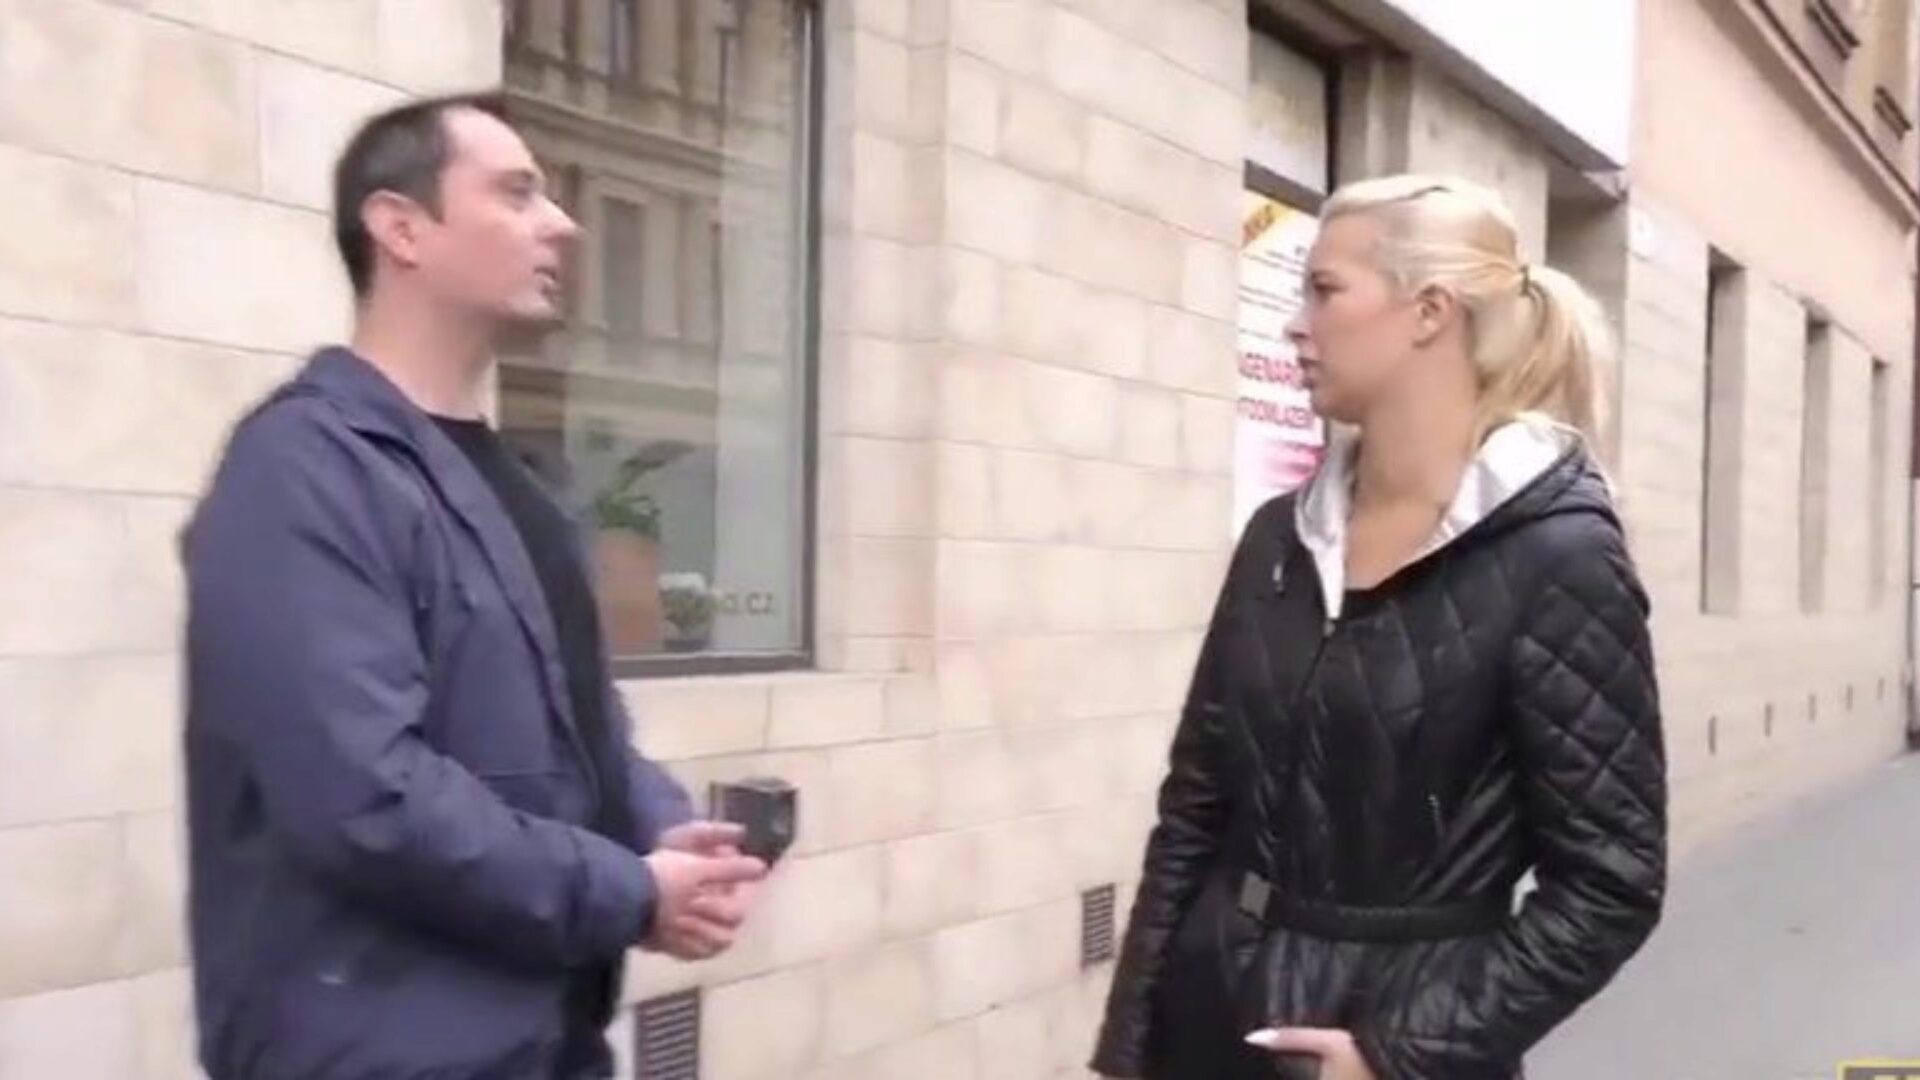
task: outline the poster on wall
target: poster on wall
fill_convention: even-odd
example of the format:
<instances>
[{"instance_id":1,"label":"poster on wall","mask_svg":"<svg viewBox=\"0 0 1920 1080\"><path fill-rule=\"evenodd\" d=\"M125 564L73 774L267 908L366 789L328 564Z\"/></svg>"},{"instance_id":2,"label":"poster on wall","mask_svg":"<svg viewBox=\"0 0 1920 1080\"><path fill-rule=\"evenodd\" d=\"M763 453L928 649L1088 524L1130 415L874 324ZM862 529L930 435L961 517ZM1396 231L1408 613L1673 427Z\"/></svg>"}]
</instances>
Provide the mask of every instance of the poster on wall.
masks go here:
<instances>
[{"instance_id":1,"label":"poster on wall","mask_svg":"<svg viewBox=\"0 0 1920 1080\"><path fill-rule=\"evenodd\" d=\"M1243 195L1243 223L1239 281L1238 349L1239 383L1235 426L1234 477L1234 529L1237 536L1253 513L1269 499L1299 487L1318 465L1326 439L1324 423L1314 412L1284 327L1301 306L1305 262L1319 223L1314 215L1266 195L1247 190Z\"/></svg>"}]
</instances>

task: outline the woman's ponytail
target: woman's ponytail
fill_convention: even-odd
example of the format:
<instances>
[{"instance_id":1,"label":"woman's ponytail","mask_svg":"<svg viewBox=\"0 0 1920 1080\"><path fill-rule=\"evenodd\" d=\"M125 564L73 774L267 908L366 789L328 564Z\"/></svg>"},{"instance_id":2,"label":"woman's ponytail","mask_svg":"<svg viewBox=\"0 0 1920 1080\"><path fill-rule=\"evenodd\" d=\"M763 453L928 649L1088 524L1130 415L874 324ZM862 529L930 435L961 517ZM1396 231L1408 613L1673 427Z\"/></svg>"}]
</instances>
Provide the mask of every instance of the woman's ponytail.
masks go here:
<instances>
[{"instance_id":1,"label":"woman's ponytail","mask_svg":"<svg viewBox=\"0 0 1920 1080\"><path fill-rule=\"evenodd\" d=\"M1482 308L1513 307L1510 312L1485 311L1486 321L1517 323L1514 335L1485 335L1473 358L1483 383L1479 402L1481 434L1526 415L1540 415L1575 429L1591 443L1598 439L1603 421L1601 378L1612 352L1612 336L1603 308L1576 279L1551 267L1532 265L1521 268L1519 287L1509 302L1489 298ZM1490 346L1505 346L1498 354Z\"/></svg>"}]
</instances>

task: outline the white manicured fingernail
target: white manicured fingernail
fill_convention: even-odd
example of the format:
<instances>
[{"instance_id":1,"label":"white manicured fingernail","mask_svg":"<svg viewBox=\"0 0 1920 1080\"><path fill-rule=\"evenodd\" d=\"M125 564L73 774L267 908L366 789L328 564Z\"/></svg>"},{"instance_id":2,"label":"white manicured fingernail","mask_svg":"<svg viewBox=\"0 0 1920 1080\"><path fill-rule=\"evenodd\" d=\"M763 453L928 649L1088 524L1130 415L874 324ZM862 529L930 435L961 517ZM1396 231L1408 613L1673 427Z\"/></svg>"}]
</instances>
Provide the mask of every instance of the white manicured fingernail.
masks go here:
<instances>
[{"instance_id":1,"label":"white manicured fingernail","mask_svg":"<svg viewBox=\"0 0 1920 1080\"><path fill-rule=\"evenodd\" d=\"M1280 1041L1278 1032L1273 1029L1259 1029L1245 1036L1245 1043L1267 1050L1276 1050Z\"/></svg>"}]
</instances>

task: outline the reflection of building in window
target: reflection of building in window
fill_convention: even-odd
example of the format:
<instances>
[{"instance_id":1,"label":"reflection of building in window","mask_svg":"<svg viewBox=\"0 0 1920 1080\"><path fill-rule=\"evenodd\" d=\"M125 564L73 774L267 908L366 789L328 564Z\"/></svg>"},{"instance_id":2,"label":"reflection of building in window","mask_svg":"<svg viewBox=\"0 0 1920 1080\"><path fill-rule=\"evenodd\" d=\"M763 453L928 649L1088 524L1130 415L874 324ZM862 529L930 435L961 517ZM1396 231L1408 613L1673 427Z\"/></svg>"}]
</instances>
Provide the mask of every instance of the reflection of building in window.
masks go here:
<instances>
[{"instance_id":1,"label":"reflection of building in window","mask_svg":"<svg viewBox=\"0 0 1920 1080\"><path fill-rule=\"evenodd\" d=\"M607 0L607 21L608 73L616 78L630 80L635 77L638 61L636 41L638 29L638 14L635 0Z\"/></svg>"},{"instance_id":2,"label":"reflection of building in window","mask_svg":"<svg viewBox=\"0 0 1920 1080\"><path fill-rule=\"evenodd\" d=\"M711 647L729 651L790 651L800 648L801 432L806 291L804 234L807 5L793 0L544 0L509 5L505 83L520 126L584 230L570 287L568 324L534 354L508 358L501 370L502 427L588 512L638 454L650 463L638 486L657 506L658 569L678 585L696 574L718 589ZM658 639L626 643L619 652L649 652L675 637L670 626ZM734 593L762 598L752 619L725 614L747 609ZM757 537L757 558L737 549L747 536ZM792 551L766 553L787 536Z\"/></svg>"},{"instance_id":3,"label":"reflection of building in window","mask_svg":"<svg viewBox=\"0 0 1920 1080\"><path fill-rule=\"evenodd\" d=\"M618 198L608 198L603 202L599 267L602 281L601 292L606 322L611 336L618 341L640 341L644 337L645 276L642 272L645 256L644 212L639 206Z\"/></svg>"}]
</instances>

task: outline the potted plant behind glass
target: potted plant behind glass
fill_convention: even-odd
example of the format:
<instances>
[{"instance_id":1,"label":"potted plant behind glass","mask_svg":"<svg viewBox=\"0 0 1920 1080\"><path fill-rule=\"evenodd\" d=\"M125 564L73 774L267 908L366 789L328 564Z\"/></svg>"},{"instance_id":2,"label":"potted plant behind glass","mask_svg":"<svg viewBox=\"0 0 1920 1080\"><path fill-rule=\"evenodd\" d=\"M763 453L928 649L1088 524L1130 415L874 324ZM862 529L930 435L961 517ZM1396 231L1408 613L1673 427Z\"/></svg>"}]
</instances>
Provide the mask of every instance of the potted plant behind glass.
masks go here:
<instances>
[{"instance_id":1,"label":"potted plant behind glass","mask_svg":"<svg viewBox=\"0 0 1920 1080\"><path fill-rule=\"evenodd\" d=\"M660 579L660 592L666 620L671 630L665 642L669 652L697 652L706 649L710 643L715 603L704 575L697 573L663 574Z\"/></svg>"},{"instance_id":2,"label":"potted plant behind glass","mask_svg":"<svg viewBox=\"0 0 1920 1080\"><path fill-rule=\"evenodd\" d=\"M653 495L641 487L642 478L684 455L691 447L683 443L650 443L617 465L611 478L595 495L588 510L595 529L592 547L596 597L609 652L616 656L657 652L665 640L665 621L659 586L661 510Z\"/></svg>"}]
</instances>

